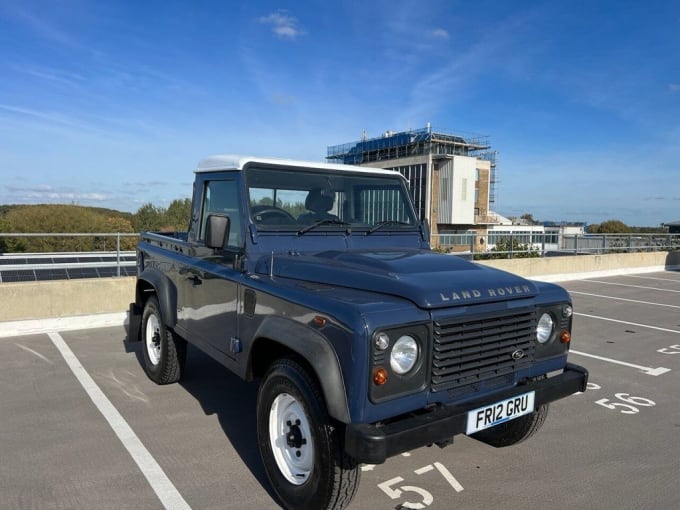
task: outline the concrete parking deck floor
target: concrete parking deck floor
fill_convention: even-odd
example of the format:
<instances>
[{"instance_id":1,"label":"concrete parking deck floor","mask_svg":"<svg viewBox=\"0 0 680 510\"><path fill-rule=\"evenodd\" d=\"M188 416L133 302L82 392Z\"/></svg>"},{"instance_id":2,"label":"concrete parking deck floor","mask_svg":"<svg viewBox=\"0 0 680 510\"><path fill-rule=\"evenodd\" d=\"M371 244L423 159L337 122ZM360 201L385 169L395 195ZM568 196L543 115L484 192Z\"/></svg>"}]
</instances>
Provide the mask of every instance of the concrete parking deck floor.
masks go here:
<instances>
[{"instance_id":1,"label":"concrete parking deck floor","mask_svg":"<svg viewBox=\"0 0 680 510\"><path fill-rule=\"evenodd\" d=\"M267 483L256 446L255 425L256 386L242 382L199 351L190 348L186 376L178 385L158 386L147 379L141 367L141 345L127 343L124 326L0 338L0 508L17 509L278 508ZM590 390L553 404L545 427L530 441L510 448L495 449L463 436L446 449L424 448L390 459L383 465L362 467L362 484L351 508L582 509L680 509L680 338L680 272L651 273L563 283L573 296L576 314L570 360L590 369Z\"/></svg>"}]
</instances>

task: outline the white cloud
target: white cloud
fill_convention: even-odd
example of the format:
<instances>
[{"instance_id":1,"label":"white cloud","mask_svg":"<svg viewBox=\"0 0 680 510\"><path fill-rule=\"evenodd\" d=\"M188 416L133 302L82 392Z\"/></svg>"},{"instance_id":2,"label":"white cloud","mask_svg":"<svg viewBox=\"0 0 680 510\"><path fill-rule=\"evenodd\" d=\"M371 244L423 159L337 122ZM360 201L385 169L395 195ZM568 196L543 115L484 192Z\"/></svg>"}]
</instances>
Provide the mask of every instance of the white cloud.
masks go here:
<instances>
[{"instance_id":1,"label":"white cloud","mask_svg":"<svg viewBox=\"0 0 680 510\"><path fill-rule=\"evenodd\" d=\"M34 118L51 123L63 125L71 127L82 127L82 125L77 121L61 114L49 111L43 111L5 104L0 104L0 111L4 111L16 115Z\"/></svg>"},{"instance_id":2,"label":"white cloud","mask_svg":"<svg viewBox=\"0 0 680 510\"><path fill-rule=\"evenodd\" d=\"M61 29L49 22L45 16L42 17L31 12L22 7L12 7L8 13L11 17L27 26L37 35L47 40L71 47L80 47L80 45L68 32Z\"/></svg>"},{"instance_id":3,"label":"white cloud","mask_svg":"<svg viewBox=\"0 0 680 510\"><path fill-rule=\"evenodd\" d=\"M58 84L80 89L86 80L84 76L64 69L59 69L43 66L26 64L22 63L20 64L10 64L10 67L17 72L54 84Z\"/></svg>"},{"instance_id":4,"label":"white cloud","mask_svg":"<svg viewBox=\"0 0 680 510\"><path fill-rule=\"evenodd\" d=\"M680 92L680 83L670 83L668 86L669 90L673 93L677 93Z\"/></svg>"},{"instance_id":5,"label":"white cloud","mask_svg":"<svg viewBox=\"0 0 680 510\"><path fill-rule=\"evenodd\" d=\"M437 28L430 31L429 34L430 37L435 39L448 40L450 36L448 31L442 28Z\"/></svg>"},{"instance_id":6,"label":"white cloud","mask_svg":"<svg viewBox=\"0 0 680 510\"><path fill-rule=\"evenodd\" d=\"M298 19L289 15L283 9L257 19L260 23L272 26L272 30L275 35L282 39L288 39L293 40L305 33L298 27Z\"/></svg>"},{"instance_id":7,"label":"white cloud","mask_svg":"<svg viewBox=\"0 0 680 510\"><path fill-rule=\"evenodd\" d=\"M39 184L34 186L28 187L21 187L13 186L9 185L4 187L10 192L15 193L23 192L36 193L47 193L53 191L54 188L52 186L45 184Z\"/></svg>"},{"instance_id":8,"label":"white cloud","mask_svg":"<svg viewBox=\"0 0 680 510\"><path fill-rule=\"evenodd\" d=\"M46 184L35 184L37 185L23 187L7 185L5 188L7 195L12 197L11 201L28 202L44 201L57 202L83 201L96 202L102 202L110 199L111 195L98 192L75 192L69 189L64 188L60 189Z\"/></svg>"}]
</instances>

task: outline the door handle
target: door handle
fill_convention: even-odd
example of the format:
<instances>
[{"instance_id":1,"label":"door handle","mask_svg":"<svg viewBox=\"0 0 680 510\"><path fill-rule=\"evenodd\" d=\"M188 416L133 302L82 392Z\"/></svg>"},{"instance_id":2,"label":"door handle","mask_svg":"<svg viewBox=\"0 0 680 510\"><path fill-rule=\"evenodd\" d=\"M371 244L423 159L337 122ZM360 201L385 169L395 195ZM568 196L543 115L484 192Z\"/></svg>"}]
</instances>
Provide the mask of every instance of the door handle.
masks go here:
<instances>
[{"instance_id":1,"label":"door handle","mask_svg":"<svg viewBox=\"0 0 680 510\"><path fill-rule=\"evenodd\" d=\"M194 286L197 286L202 284L202 279L198 276L194 274L195 275L187 276L187 280L191 281Z\"/></svg>"}]
</instances>

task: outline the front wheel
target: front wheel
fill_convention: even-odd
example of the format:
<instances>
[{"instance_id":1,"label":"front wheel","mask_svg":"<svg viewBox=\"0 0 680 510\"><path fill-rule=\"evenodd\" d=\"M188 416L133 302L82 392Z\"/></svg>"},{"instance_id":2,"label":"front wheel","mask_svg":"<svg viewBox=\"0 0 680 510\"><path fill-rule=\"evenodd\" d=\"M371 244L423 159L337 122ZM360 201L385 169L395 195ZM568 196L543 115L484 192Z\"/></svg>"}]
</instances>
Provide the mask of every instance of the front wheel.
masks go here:
<instances>
[{"instance_id":1,"label":"front wheel","mask_svg":"<svg viewBox=\"0 0 680 510\"><path fill-rule=\"evenodd\" d=\"M344 453L343 446L342 427L335 426L328 415L318 383L300 363L293 359L286 358L275 362L269 369L260 386L257 405L257 430L259 447L264 467L272 486L286 509L342 509L349 505L359 485L360 474L359 465Z\"/></svg>"}]
</instances>

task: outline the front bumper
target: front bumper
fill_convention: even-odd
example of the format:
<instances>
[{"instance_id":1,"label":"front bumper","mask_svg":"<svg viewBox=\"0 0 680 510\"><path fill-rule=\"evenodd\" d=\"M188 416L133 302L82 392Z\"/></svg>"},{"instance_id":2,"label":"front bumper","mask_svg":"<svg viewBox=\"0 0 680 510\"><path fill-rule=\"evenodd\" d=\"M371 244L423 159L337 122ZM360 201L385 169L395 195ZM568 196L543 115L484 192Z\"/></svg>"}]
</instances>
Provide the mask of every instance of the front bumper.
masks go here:
<instances>
[{"instance_id":1,"label":"front bumper","mask_svg":"<svg viewBox=\"0 0 680 510\"><path fill-rule=\"evenodd\" d=\"M347 424L345 435L345 452L359 462L374 464L383 463L386 458L420 447L442 441L450 440L454 435L464 433L466 429L467 412L533 390L535 390L535 407L569 396L576 392L585 391L588 379L588 371L580 366L568 363L561 374L545 379L530 381L499 392L485 398L459 405L442 406L424 414L411 415L384 425L362 424Z\"/></svg>"}]
</instances>

